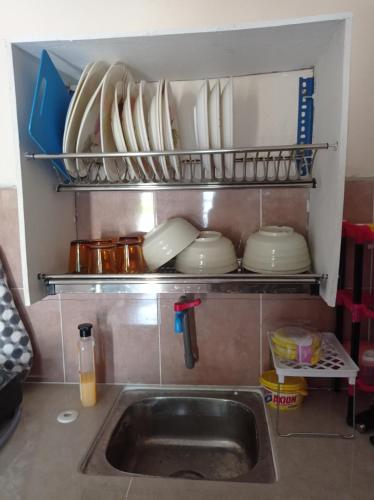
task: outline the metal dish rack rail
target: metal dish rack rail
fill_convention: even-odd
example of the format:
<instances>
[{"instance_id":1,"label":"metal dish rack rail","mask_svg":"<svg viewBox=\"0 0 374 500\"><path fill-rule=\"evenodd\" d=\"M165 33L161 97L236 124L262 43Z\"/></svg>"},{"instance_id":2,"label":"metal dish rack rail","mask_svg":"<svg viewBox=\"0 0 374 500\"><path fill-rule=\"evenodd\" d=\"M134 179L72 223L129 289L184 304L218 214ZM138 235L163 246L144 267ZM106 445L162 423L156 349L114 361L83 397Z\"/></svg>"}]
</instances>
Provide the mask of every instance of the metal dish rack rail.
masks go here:
<instances>
[{"instance_id":1,"label":"metal dish rack rail","mask_svg":"<svg viewBox=\"0 0 374 500\"><path fill-rule=\"evenodd\" d=\"M39 279L43 281L50 295L61 293L137 293L145 294L166 293L187 293L191 294L212 293L233 293L237 294L258 293L303 293L318 295L320 285L328 276L314 273L290 274L281 275L253 273L240 268L232 273L222 274L184 274L176 272L173 267L169 266L160 269L157 273L131 274L103 274L99 275L77 274L40 274Z\"/></svg>"},{"instance_id":2,"label":"metal dish rack rail","mask_svg":"<svg viewBox=\"0 0 374 500\"><path fill-rule=\"evenodd\" d=\"M312 173L317 152L323 149L336 149L336 144L321 143L317 144L252 147L221 149L130 152L113 152L101 153L97 152L54 154L45 154L25 153L26 159L43 160L79 159L85 161L84 175L80 175L78 168L69 181L65 182L59 177L57 191L131 190L221 189L228 188L289 187L315 187L316 183ZM103 164L103 158L115 159L116 168L115 179L108 179ZM162 165L166 163L170 174L169 179L164 175ZM156 167L157 175L150 166L150 159ZM179 173L172 167L177 164Z\"/></svg>"}]
</instances>

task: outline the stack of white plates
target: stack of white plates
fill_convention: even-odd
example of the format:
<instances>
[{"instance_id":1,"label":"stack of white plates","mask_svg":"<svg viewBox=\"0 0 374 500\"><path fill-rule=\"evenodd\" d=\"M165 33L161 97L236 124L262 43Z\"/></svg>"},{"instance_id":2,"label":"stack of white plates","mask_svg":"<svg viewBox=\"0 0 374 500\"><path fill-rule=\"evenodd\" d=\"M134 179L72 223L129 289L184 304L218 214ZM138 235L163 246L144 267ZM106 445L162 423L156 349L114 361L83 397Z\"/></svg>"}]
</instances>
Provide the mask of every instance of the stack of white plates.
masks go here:
<instances>
[{"instance_id":1,"label":"stack of white plates","mask_svg":"<svg viewBox=\"0 0 374 500\"><path fill-rule=\"evenodd\" d=\"M98 61L85 66L67 112L63 140L63 153L99 152L103 153L118 152L126 153L172 151L180 148L180 136L178 124L177 109L169 81L145 82L135 83L129 70L123 62L116 62L109 66L106 62ZM107 180L111 182L180 180L184 177L179 156L160 156L129 158L105 158L101 161L84 159L66 159L65 164L68 172L74 178L87 178L91 181L100 180ZM233 147L233 82L231 78L220 81L204 81L198 94L193 112L196 143L198 149L220 149ZM233 177L233 154L203 154L200 176L204 179L209 180Z\"/></svg>"},{"instance_id":2,"label":"stack of white plates","mask_svg":"<svg viewBox=\"0 0 374 500\"><path fill-rule=\"evenodd\" d=\"M169 82L162 80L156 83L141 82L137 85L127 67L121 61L108 66L106 62L100 61L87 65L82 74L73 97L66 117L63 141L63 153L102 152L174 151L179 148L179 133L176 107ZM154 158L150 156L145 158L104 158L102 163L97 161L66 159L65 164L70 175L74 178L83 178L89 176L89 180L104 179L113 182L132 180L168 180L181 178L181 168L178 156Z\"/></svg>"},{"instance_id":3,"label":"stack of white plates","mask_svg":"<svg viewBox=\"0 0 374 500\"><path fill-rule=\"evenodd\" d=\"M219 80L213 83L210 90L208 80L204 81L199 92L194 110L194 122L195 136L198 149L224 149L233 147L233 82L231 77L224 85ZM233 178L233 158L232 154L227 154L223 156L219 154L215 154L212 158L210 155L203 155L202 162L203 177L208 180L225 177L228 178Z\"/></svg>"}]
</instances>

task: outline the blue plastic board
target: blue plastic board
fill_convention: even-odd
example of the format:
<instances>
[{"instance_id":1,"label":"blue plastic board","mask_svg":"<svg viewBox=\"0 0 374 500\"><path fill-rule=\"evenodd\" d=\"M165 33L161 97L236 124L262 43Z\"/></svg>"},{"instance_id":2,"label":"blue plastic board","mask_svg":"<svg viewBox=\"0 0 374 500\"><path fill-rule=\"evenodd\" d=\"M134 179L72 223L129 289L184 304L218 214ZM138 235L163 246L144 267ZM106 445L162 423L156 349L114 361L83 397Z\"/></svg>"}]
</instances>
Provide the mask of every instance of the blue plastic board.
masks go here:
<instances>
[{"instance_id":1,"label":"blue plastic board","mask_svg":"<svg viewBox=\"0 0 374 500\"><path fill-rule=\"evenodd\" d=\"M29 133L31 137L42 151L47 154L61 153L65 120L71 96L46 50L42 50L40 64L35 88L29 124ZM53 160L54 165L65 181L69 181L70 177L65 168L62 160Z\"/></svg>"}]
</instances>

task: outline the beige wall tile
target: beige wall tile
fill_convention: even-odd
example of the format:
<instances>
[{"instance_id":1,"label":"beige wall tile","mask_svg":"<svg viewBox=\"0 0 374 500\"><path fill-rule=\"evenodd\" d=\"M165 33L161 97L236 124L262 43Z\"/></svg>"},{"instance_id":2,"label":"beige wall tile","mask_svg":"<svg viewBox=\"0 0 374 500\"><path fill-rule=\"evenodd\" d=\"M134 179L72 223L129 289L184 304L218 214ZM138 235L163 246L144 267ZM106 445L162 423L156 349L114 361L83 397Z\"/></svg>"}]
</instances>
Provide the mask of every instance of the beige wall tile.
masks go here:
<instances>
[{"instance_id":1,"label":"beige wall tile","mask_svg":"<svg viewBox=\"0 0 374 500\"><path fill-rule=\"evenodd\" d=\"M309 196L309 189L294 189L280 188L278 189L264 189L262 192L262 225L285 225L293 227L296 231L306 235L307 231L307 224L308 218L307 207L307 203Z\"/></svg>"},{"instance_id":2,"label":"beige wall tile","mask_svg":"<svg viewBox=\"0 0 374 500\"><path fill-rule=\"evenodd\" d=\"M192 370L185 368L184 359L183 336L174 334L174 326L173 299L161 300L161 361L162 383L168 384L233 385L257 385L260 371L260 316L259 299L243 298L236 300L215 299L205 300L195 311L197 344L199 353L199 360Z\"/></svg>"},{"instance_id":3,"label":"beige wall tile","mask_svg":"<svg viewBox=\"0 0 374 500\"><path fill-rule=\"evenodd\" d=\"M270 365L270 350L269 350L267 333L273 329L283 325L292 324L299 324L316 328L321 331L334 331L335 323L335 309L327 306L321 299L317 297L313 298L308 296L295 296L289 297L286 295L264 295L262 299L262 344L263 370L269 369Z\"/></svg>"},{"instance_id":4,"label":"beige wall tile","mask_svg":"<svg viewBox=\"0 0 374 500\"><path fill-rule=\"evenodd\" d=\"M103 236L120 236L128 234L135 231L142 231L146 232L153 228L155 224L154 205L154 197L153 193L111 192L89 192L87 193L77 193L77 210L78 214L77 229L79 238L99 238Z\"/></svg>"},{"instance_id":5,"label":"beige wall tile","mask_svg":"<svg viewBox=\"0 0 374 500\"><path fill-rule=\"evenodd\" d=\"M370 180L353 180L347 179L345 185L344 212L343 217L351 222L372 222L374 219L373 207L374 185L374 181Z\"/></svg>"},{"instance_id":6,"label":"beige wall tile","mask_svg":"<svg viewBox=\"0 0 374 500\"><path fill-rule=\"evenodd\" d=\"M12 292L18 309L30 337L34 353L34 360L29 379L31 381L56 382L64 382L63 352L62 347L60 312L60 302L58 299L54 300L44 300L27 307L23 306L23 291L20 289L13 289Z\"/></svg>"},{"instance_id":7,"label":"beige wall tile","mask_svg":"<svg viewBox=\"0 0 374 500\"><path fill-rule=\"evenodd\" d=\"M62 300L62 318L64 345L64 352L67 381L78 381L78 354L77 350L78 332L77 325L84 322L92 322L96 344L97 381L111 383L159 383L159 341L157 315L157 300L133 300L126 298L118 298L98 296L87 300Z\"/></svg>"},{"instance_id":8,"label":"beige wall tile","mask_svg":"<svg viewBox=\"0 0 374 500\"><path fill-rule=\"evenodd\" d=\"M180 216L184 217L200 229L207 229L220 231L235 243L239 256L243 253L246 240L250 234L258 229L260 222L260 201L259 190L245 190L206 191L160 192L156 193L157 224L168 218Z\"/></svg>"}]
</instances>

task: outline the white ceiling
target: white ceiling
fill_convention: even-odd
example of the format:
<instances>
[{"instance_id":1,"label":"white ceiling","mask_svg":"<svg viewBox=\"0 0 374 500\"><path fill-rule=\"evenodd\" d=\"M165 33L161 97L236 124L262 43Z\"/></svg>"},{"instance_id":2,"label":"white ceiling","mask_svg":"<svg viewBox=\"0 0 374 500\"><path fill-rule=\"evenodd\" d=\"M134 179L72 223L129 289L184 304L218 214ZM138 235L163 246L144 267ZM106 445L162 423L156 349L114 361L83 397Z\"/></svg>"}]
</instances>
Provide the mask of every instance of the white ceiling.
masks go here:
<instances>
[{"instance_id":1,"label":"white ceiling","mask_svg":"<svg viewBox=\"0 0 374 500\"><path fill-rule=\"evenodd\" d=\"M256 27L222 30L199 33L190 33L132 36L98 39L27 42L14 44L38 58L43 47L49 52L59 69L73 76L78 76L81 69L90 61L102 59L112 62L116 60L123 60L131 67L135 77L154 81L162 77L176 80L197 79L207 77L234 76L294 70L313 67L326 49L332 36L343 20L310 21L306 18L303 23L264 27Z\"/></svg>"}]
</instances>

